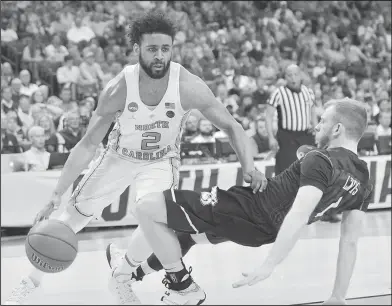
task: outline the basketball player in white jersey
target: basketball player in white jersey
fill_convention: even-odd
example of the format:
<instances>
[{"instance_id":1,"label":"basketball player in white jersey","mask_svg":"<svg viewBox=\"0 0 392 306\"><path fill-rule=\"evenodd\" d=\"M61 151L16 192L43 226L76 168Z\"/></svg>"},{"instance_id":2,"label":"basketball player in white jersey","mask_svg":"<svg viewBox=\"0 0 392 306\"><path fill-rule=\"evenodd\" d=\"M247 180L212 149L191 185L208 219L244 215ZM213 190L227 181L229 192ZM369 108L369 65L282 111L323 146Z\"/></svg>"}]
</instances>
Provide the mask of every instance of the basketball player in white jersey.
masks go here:
<instances>
[{"instance_id":1,"label":"basketball player in white jersey","mask_svg":"<svg viewBox=\"0 0 392 306\"><path fill-rule=\"evenodd\" d=\"M192 109L197 109L209 120L228 135L241 163L245 182L250 183L254 192L262 191L267 183L264 175L255 169L250 141L242 128L227 111L223 104L218 102L209 88L201 79L189 72L180 65L171 61L173 41L176 33L172 23L162 12L157 11L148 13L134 22L130 29L131 46L139 56L139 64L127 66L123 71L108 83L101 93L96 111L83 138L72 151L65 165L51 199L37 216L37 222L47 218L61 204L61 197L90 162L113 121L116 120L107 148L90 168L75 190L64 212L59 219L71 227L76 234L107 206L120 196L130 184L134 200L133 211L142 197L153 191L158 192L177 187L180 160L180 142L183 124ZM123 276L151 256L152 251L141 231L137 229L131 237L130 245L138 247L127 251L126 256L115 265L111 282L121 305L139 303ZM29 276L24 278L8 300L7 304L22 304L40 284L44 272L34 269Z\"/></svg>"}]
</instances>

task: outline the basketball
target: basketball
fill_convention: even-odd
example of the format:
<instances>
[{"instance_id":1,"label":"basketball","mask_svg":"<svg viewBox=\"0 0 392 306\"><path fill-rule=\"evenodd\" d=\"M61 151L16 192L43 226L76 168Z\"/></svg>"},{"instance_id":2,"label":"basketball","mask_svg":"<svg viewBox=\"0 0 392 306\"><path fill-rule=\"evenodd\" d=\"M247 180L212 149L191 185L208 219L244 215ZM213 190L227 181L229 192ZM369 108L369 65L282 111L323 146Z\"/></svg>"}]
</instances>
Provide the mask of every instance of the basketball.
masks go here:
<instances>
[{"instance_id":1,"label":"basketball","mask_svg":"<svg viewBox=\"0 0 392 306\"><path fill-rule=\"evenodd\" d=\"M31 263L38 269L47 273L57 273L62 271L69 267L75 259L78 251L78 243L76 235L71 228L61 221L55 220L44 220L32 228L28 234L25 244L26 254Z\"/></svg>"}]
</instances>

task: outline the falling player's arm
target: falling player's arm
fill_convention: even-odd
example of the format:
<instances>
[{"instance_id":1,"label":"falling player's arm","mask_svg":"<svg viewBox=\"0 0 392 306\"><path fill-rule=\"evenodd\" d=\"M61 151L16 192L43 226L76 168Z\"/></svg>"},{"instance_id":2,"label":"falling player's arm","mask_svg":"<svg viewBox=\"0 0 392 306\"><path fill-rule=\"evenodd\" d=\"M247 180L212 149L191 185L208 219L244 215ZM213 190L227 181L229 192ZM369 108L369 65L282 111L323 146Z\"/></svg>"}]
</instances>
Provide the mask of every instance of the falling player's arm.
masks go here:
<instances>
[{"instance_id":1,"label":"falling player's arm","mask_svg":"<svg viewBox=\"0 0 392 306\"><path fill-rule=\"evenodd\" d=\"M183 107L185 110L194 109L198 110L214 125L227 134L230 142L240 161L244 174L252 172L255 168L252 152L252 145L249 138L246 134L241 125L230 114L224 105L217 100L212 92L206 84L198 77L189 73L184 71L185 77L180 90L180 94Z\"/></svg>"},{"instance_id":2,"label":"falling player's arm","mask_svg":"<svg viewBox=\"0 0 392 306\"><path fill-rule=\"evenodd\" d=\"M121 73L111 80L103 90L100 95L97 108L92 117L85 135L72 150L65 164L58 182L55 189L54 194L61 196L71 185L78 177L82 171L86 168L93 158L99 145L105 136L112 122L114 121L116 113L123 110L126 96L126 85L123 73Z\"/></svg>"},{"instance_id":3,"label":"falling player's arm","mask_svg":"<svg viewBox=\"0 0 392 306\"><path fill-rule=\"evenodd\" d=\"M358 210L345 211L342 216L341 231L341 235L339 245L339 251L337 263L337 268L334 286L330 300L336 300L341 301L345 299L356 261L358 240L362 233L363 222L365 217L365 212L370 200L370 192L367 198Z\"/></svg>"},{"instance_id":4,"label":"falling player's arm","mask_svg":"<svg viewBox=\"0 0 392 306\"><path fill-rule=\"evenodd\" d=\"M275 267L285 259L300 237L301 231L309 221L310 216L322 197L332 175L332 164L323 154L316 151L312 151L305 156L301 162L300 187L292 206L289 212L286 216L283 222L273 246L263 265L267 271L273 271Z\"/></svg>"}]
</instances>

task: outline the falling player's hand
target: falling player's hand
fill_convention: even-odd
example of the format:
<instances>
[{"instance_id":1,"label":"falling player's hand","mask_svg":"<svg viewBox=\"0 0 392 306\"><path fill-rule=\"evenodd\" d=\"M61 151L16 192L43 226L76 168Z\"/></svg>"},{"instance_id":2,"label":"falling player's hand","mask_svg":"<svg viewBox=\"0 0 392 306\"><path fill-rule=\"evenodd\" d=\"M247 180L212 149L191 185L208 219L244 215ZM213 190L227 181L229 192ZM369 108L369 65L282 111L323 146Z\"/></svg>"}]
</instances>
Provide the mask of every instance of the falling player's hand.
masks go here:
<instances>
[{"instance_id":1,"label":"falling player's hand","mask_svg":"<svg viewBox=\"0 0 392 306\"><path fill-rule=\"evenodd\" d=\"M330 298L323 303L322 305L347 305L346 301L344 300L346 299L340 299L333 297Z\"/></svg>"},{"instance_id":2,"label":"falling player's hand","mask_svg":"<svg viewBox=\"0 0 392 306\"><path fill-rule=\"evenodd\" d=\"M253 191L255 193L259 191L262 192L266 187L268 182L266 178L264 173L261 172L256 169L253 170L249 172L245 173L244 174L244 180L245 182L250 184Z\"/></svg>"},{"instance_id":3,"label":"falling player's hand","mask_svg":"<svg viewBox=\"0 0 392 306\"><path fill-rule=\"evenodd\" d=\"M55 194L53 194L48 204L45 205L41 211L39 211L35 218L33 226L39 222L49 218L49 217L53 212L53 211L57 210L61 202L61 198L59 195Z\"/></svg>"},{"instance_id":4,"label":"falling player's hand","mask_svg":"<svg viewBox=\"0 0 392 306\"><path fill-rule=\"evenodd\" d=\"M257 283L266 279L272 274L273 270L269 269L266 269L266 268L262 266L258 268L253 272L251 273L243 273L241 274L245 277L243 279L237 282L233 283L233 288L238 288L247 285L251 286Z\"/></svg>"}]
</instances>

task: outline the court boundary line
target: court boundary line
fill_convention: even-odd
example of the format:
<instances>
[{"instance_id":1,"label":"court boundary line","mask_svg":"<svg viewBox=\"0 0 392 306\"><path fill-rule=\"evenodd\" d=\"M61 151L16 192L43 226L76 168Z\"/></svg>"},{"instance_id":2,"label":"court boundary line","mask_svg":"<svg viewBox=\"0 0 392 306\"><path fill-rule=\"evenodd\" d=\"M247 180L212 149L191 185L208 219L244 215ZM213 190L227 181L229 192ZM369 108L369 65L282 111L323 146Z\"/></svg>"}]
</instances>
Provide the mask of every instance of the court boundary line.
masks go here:
<instances>
[{"instance_id":1,"label":"court boundary line","mask_svg":"<svg viewBox=\"0 0 392 306\"><path fill-rule=\"evenodd\" d=\"M362 299L375 298L380 297L391 296L391 293L387 293L389 294L382 294L367 296L363 296L348 298L345 300L355 300ZM322 303L326 301L312 301L314 302L310 302L295 304L289 304L292 305L309 305L313 304Z\"/></svg>"}]
</instances>

